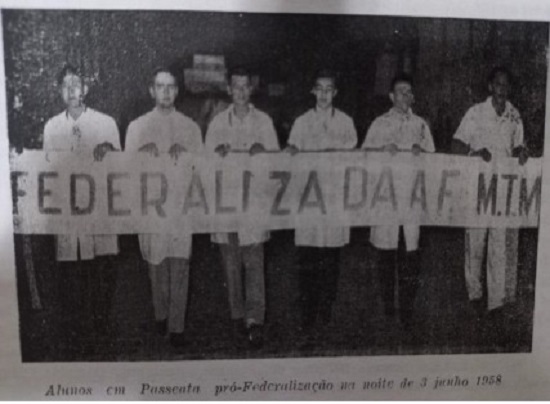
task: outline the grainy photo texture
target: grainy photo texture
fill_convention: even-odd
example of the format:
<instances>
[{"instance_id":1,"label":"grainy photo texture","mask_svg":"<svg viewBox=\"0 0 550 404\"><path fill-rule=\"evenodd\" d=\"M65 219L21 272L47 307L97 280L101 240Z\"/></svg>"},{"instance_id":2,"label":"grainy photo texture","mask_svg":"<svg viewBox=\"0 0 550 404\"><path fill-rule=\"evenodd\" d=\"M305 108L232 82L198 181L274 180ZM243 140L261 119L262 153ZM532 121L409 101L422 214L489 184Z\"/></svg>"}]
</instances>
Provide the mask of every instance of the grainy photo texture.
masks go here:
<instances>
[{"instance_id":1,"label":"grainy photo texture","mask_svg":"<svg viewBox=\"0 0 550 404\"><path fill-rule=\"evenodd\" d=\"M247 358L504 353L531 352L545 111L548 23L439 18L172 11L28 10L2 9L21 350L22 362L152 361Z\"/></svg>"}]
</instances>

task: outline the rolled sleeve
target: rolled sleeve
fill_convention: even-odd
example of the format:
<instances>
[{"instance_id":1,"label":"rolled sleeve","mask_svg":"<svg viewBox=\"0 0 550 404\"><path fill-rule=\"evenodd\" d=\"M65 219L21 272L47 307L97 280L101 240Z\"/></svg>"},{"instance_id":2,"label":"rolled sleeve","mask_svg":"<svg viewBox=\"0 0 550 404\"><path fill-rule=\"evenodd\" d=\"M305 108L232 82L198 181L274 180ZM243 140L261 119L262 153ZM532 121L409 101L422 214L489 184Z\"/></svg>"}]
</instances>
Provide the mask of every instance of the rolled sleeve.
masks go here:
<instances>
[{"instance_id":1,"label":"rolled sleeve","mask_svg":"<svg viewBox=\"0 0 550 404\"><path fill-rule=\"evenodd\" d=\"M471 137L476 127L473 113L471 109L470 109L463 118L453 138L454 139L459 140L465 144L469 146L472 144Z\"/></svg>"}]
</instances>

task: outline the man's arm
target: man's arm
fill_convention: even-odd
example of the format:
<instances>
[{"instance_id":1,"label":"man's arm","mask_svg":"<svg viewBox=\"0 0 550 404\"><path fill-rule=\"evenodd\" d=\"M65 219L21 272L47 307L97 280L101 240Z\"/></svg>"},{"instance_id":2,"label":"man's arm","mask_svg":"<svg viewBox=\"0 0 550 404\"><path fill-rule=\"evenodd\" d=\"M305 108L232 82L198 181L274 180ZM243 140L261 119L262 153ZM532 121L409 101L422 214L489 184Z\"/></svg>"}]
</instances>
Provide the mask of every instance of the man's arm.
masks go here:
<instances>
[{"instance_id":1,"label":"man's arm","mask_svg":"<svg viewBox=\"0 0 550 404\"><path fill-rule=\"evenodd\" d=\"M203 147L204 147L201 129L200 128L197 124L193 122L194 123L193 127L195 128L191 131L191 141L190 150L194 152L198 152L202 151Z\"/></svg>"},{"instance_id":2,"label":"man's arm","mask_svg":"<svg viewBox=\"0 0 550 404\"><path fill-rule=\"evenodd\" d=\"M43 139L43 144L42 148L44 151L48 151L52 149L53 149L53 138L52 121L50 120L49 119L44 128Z\"/></svg>"},{"instance_id":3,"label":"man's arm","mask_svg":"<svg viewBox=\"0 0 550 404\"><path fill-rule=\"evenodd\" d=\"M263 145L265 149L273 151L280 150L279 140L272 120L269 116L265 115L265 121L262 125L263 128L262 133L263 134L261 140Z\"/></svg>"},{"instance_id":4,"label":"man's arm","mask_svg":"<svg viewBox=\"0 0 550 404\"><path fill-rule=\"evenodd\" d=\"M454 138L451 143L451 152L452 154L463 155L469 155L470 151L470 147L461 140Z\"/></svg>"},{"instance_id":5,"label":"man's arm","mask_svg":"<svg viewBox=\"0 0 550 404\"><path fill-rule=\"evenodd\" d=\"M431 153L435 152L435 146L431 132L428 124L424 121L422 121L421 128L421 139L417 146L423 152L427 152ZM413 146L413 152L414 150L414 145Z\"/></svg>"},{"instance_id":6,"label":"man's arm","mask_svg":"<svg viewBox=\"0 0 550 404\"><path fill-rule=\"evenodd\" d=\"M524 165L527 161L529 157L529 151L524 142L524 136L523 125L521 120L518 116L519 123L514 133L512 156L519 159L519 164Z\"/></svg>"},{"instance_id":7,"label":"man's arm","mask_svg":"<svg viewBox=\"0 0 550 404\"><path fill-rule=\"evenodd\" d=\"M208 127L205 139L205 149L209 151L213 151L219 154L221 157L225 157L231 149L229 142L224 143L222 138L223 128L219 121L219 116L216 116L212 121Z\"/></svg>"},{"instance_id":8,"label":"man's arm","mask_svg":"<svg viewBox=\"0 0 550 404\"><path fill-rule=\"evenodd\" d=\"M381 151L388 152L393 155L397 153L398 149L396 144L391 141L390 132L391 134L391 122L386 121L379 117L372 123L367 132L365 139L361 148L366 150Z\"/></svg>"},{"instance_id":9,"label":"man's arm","mask_svg":"<svg viewBox=\"0 0 550 404\"><path fill-rule=\"evenodd\" d=\"M120 138L118 128L116 123L113 118L108 118L105 125L104 132L104 141L96 146L93 153L95 161L100 161L103 159L107 152L109 152L121 149L120 144Z\"/></svg>"},{"instance_id":10,"label":"man's arm","mask_svg":"<svg viewBox=\"0 0 550 404\"><path fill-rule=\"evenodd\" d=\"M354 149L357 145L358 140L357 137L357 132L354 125L353 121L351 117L347 117L344 131L342 141L342 147L345 149Z\"/></svg>"},{"instance_id":11,"label":"man's arm","mask_svg":"<svg viewBox=\"0 0 550 404\"><path fill-rule=\"evenodd\" d=\"M129 125L126 132L125 145L125 151L128 151L133 152L137 151L139 147L138 142L138 132L135 124L135 120L129 124Z\"/></svg>"},{"instance_id":12,"label":"man's arm","mask_svg":"<svg viewBox=\"0 0 550 404\"><path fill-rule=\"evenodd\" d=\"M146 152L154 156L158 156L158 150L155 143L151 142L144 144L141 138L141 132L139 128L138 121L132 121L127 130L125 147L125 151L136 152Z\"/></svg>"},{"instance_id":13,"label":"man's arm","mask_svg":"<svg viewBox=\"0 0 550 404\"><path fill-rule=\"evenodd\" d=\"M492 160L492 156L488 149L484 148L477 150L472 150L471 143L472 136L479 136L476 129L477 128L475 120L476 114L473 107L468 110L461 122L453 138L451 145L451 151L453 154L474 156L477 157L481 157L486 163Z\"/></svg>"}]
</instances>

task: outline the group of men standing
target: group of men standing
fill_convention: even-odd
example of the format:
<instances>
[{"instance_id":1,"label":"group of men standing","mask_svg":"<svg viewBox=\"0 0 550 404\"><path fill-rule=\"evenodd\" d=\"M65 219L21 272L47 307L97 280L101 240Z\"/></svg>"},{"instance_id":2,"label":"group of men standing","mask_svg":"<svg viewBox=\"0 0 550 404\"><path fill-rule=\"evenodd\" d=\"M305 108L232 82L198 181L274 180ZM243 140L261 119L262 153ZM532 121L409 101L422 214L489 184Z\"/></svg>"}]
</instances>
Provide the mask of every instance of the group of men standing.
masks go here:
<instances>
[{"instance_id":1,"label":"group of men standing","mask_svg":"<svg viewBox=\"0 0 550 404\"><path fill-rule=\"evenodd\" d=\"M163 68L152 73L149 92L156 105L151 111L131 122L127 130L125 151L150 153L153 157L166 152L174 159L183 158L182 153L195 153L204 148L224 156L233 151L245 151L251 154L280 150L279 140L270 117L250 103L253 88L249 73L241 68L231 71L227 89L233 103L210 121L204 143L198 125L174 108L179 89L175 73ZM265 229L244 228L237 233L211 234L212 242L219 245L226 282L230 310L235 332L253 347L262 346L265 314L264 245L271 236ZM169 336L170 343L177 348L184 345L185 316L188 293L192 233L183 227L178 234L139 234L139 244L143 259L148 263L157 333ZM299 251L299 284L303 331L306 335L330 322L338 284L341 248L350 242L350 228L313 225L295 230L295 243ZM494 70L489 79L490 98L468 111L454 137L454 152L480 157L487 161L494 157L520 157L520 164L526 161L521 117L508 100L511 76L507 70L500 68ZM377 253L377 264L385 314L392 319L397 313L405 330L410 329L421 267L419 248L420 226L406 224L402 226L386 225L372 226L369 240ZM44 131L44 151L93 150L96 160L101 160L107 152L121 150L118 129L113 119L86 106L83 100L88 90L80 71L67 65L58 77L66 110L48 121ZM86 312L100 325L108 321L114 270L106 257L119 252L117 236L57 235L57 256L68 294L80 293L74 302L93 299L86 303L93 310ZM488 309L494 309L514 300L517 263L517 230L471 229L466 232L466 261L465 277L470 299L482 311L481 267L488 236ZM357 147L358 138L352 119L332 104L338 92L336 77L332 71L322 70L316 75L312 89L316 106L295 120L285 150L292 155L305 151L327 152ZM406 150L415 154L436 152L428 124L411 110L414 99L412 78L402 73L394 79L389 90L392 108L372 123L360 148L394 155ZM68 282L80 283L71 291ZM77 261L75 266L66 261Z\"/></svg>"}]
</instances>

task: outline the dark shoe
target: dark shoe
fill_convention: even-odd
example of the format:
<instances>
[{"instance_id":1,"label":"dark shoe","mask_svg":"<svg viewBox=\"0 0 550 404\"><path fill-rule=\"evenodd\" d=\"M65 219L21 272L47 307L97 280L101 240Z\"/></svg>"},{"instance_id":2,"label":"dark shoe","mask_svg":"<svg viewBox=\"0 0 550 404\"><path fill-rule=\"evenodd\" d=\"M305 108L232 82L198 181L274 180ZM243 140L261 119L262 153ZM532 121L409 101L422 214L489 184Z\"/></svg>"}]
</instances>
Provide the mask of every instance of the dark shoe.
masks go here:
<instances>
[{"instance_id":1,"label":"dark shoe","mask_svg":"<svg viewBox=\"0 0 550 404\"><path fill-rule=\"evenodd\" d=\"M476 317L480 318L484 316L488 313L488 310L486 305L482 298L478 299L475 299L470 301L471 306L476 316Z\"/></svg>"},{"instance_id":2,"label":"dark shoe","mask_svg":"<svg viewBox=\"0 0 550 404\"><path fill-rule=\"evenodd\" d=\"M248 339L248 341L251 347L257 349L262 347L264 342L263 331L263 326L259 324L251 324L251 325L247 327Z\"/></svg>"},{"instance_id":3,"label":"dark shoe","mask_svg":"<svg viewBox=\"0 0 550 404\"><path fill-rule=\"evenodd\" d=\"M247 337L248 333L248 331L246 327L243 319L232 319L232 324L233 334L235 338L241 339Z\"/></svg>"},{"instance_id":4,"label":"dark shoe","mask_svg":"<svg viewBox=\"0 0 550 404\"><path fill-rule=\"evenodd\" d=\"M181 348L185 346L184 332L180 332L182 333L170 333L170 344L175 348Z\"/></svg>"},{"instance_id":5,"label":"dark shoe","mask_svg":"<svg viewBox=\"0 0 550 404\"><path fill-rule=\"evenodd\" d=\"M167 332L167 319L164 320L156 321L156 330L157 334L161 336L165 336Z\"/></svg>"}]
</instances>

